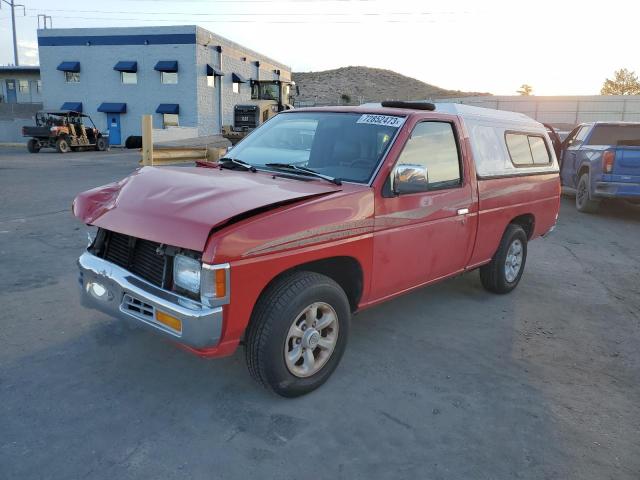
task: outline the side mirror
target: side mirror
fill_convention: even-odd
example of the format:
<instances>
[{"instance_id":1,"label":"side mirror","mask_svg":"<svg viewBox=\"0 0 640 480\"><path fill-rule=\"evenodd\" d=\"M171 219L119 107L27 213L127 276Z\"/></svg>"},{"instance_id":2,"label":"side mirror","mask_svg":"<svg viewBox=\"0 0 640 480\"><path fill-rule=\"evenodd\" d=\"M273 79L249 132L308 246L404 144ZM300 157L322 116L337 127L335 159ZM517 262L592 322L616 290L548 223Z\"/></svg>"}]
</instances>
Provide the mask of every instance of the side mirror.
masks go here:
<instances>
[{"instance_id":1,"label":"side mirror","mask_svg":"<svg viewBox=\"0 0 640 480\"><path fill-rule=\"evenodd\" d=\"M425 166L413 164L399 164L393 170L391 176L391 190L396 195L411 193L424 192L428 190L428 170Z\"/></svg>"}]
</instances>

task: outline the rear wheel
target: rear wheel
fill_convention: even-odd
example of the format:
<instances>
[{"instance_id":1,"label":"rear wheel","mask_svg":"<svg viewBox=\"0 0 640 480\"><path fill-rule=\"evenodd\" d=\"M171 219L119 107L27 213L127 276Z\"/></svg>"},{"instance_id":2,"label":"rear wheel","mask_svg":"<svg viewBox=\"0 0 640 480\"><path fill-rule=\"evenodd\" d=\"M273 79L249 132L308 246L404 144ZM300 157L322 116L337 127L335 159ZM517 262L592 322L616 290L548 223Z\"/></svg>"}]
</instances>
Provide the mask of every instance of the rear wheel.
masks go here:
<instances>
[{"instance_id":1,"label":"rear wheel","mask_svg":"<svg viewBox=\"0 0 640 480\"><path fill-rule=\"evenodd\" d=\"M576 206L577 210L583 213L591 213L596 211L599 205L599 201L592 200L590 196L590 184L589 173L585 171L581 176L578 182L576 193Z\"/></svg>"},{"instance_id":2,"label":"rear wheel","mask_svg":"<svg viewBox=\"0 0 640 480\"><path fill-rule=\"evenodd\" d=\"M510 224L507 228L500 243L499 247L491 262L485 265L480 268L480 276L482 284L484 288L494 293L502 294L509 293L518 285L524 270L527 254L527 235L520 225Z\"/></svg>"},{"instance_id":3,"label":"rear wheel","mask_svg":"<svg viewBox=\"0 0 640 480\"><path fill-rule=\"evenodd\" d=\"M107 143L104 137L99 137L96 142L96 150L101 151L105 151L107 148Z\"/></svg>"},{"instance_id":4,"label":"rear wheel","mask_svg":"<svg viewBox=\"0 0 640 480\"><path fill-rule=\"evenodd\" d=\"M247 332L245 350L248 369L253 378L267 388L284 397L296 397L310 392L322 385L336 368L346 347L351 316L348 300L345 293L337 283L328 277L312 272L300 271L283 277L270 286L257 303Z\"/></svg>"},{"instance_id":5,"label":"rear wheel","mask_svg":"<svg viewBox=\"0 0 640 480\"><path fill-rule=\"evenodd\" d=\"M31 138L27 143L27 148L30 153L38 153L40 149L40 144L38 140Z\"/></svg>"},{"instance_id":6,"label":"rear wheel","mask_svg":"<svg viewBox=\"0 0 640 480\"><path fill-rule=\"evenodd\" d=\"M57 139L56 144L56 150L60 153L68 153L71 149L68 141L65 137L61 137Z\"/></svg>"}]
</instances>

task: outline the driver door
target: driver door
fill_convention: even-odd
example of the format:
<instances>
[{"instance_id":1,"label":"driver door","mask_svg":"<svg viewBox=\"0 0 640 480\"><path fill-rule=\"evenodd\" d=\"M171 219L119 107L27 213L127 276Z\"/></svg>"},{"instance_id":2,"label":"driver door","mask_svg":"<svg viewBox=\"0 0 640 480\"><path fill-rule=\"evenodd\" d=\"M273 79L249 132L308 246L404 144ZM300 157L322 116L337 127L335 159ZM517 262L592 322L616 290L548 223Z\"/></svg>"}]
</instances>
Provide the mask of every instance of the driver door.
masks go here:
<instances>
[{"instance_id":1,"label":"driver door","mask_svg":"<svg viewBox=\"0 0 640 480\"><path fill-rule=\"evenodd\" d=\"M392 191L389 180L383 189L382 198L376 199L375 213L374 252L372 291L372 299L380 300L409 289L464 270L469 260L474 239L477 220L476 208L473 202L471 179L465 166L457 136L458 126L453 122L426 120L416 124L397 161L396 166L405 165L427 167L427 179L411 188L411 192L397 194Z\"/></svg>"}]
</instances>

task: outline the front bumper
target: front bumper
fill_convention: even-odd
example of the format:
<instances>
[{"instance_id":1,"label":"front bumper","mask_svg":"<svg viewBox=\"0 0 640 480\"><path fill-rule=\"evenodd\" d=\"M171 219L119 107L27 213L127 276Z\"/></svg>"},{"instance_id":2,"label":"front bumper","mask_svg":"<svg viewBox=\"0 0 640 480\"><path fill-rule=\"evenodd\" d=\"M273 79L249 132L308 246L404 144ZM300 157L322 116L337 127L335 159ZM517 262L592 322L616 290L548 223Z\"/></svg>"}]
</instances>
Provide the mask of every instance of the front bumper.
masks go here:
<instances>
[{"instance_id":1,"label":"front bumper","mask_svg":"<svg viewBox=\"0 0 640 480\"><path fill-rule=\"evenodd\" d=\"M155 286L119 266L93 255L85 251L78 260L81 289L81 302L83 306L99 310L110 315L138 324L171 339L194 349L203 349L215 347L219 342L222 333L223 307L209 307L187 298ZM181 320L181 330L176 330L158 321L156 315L159 311Z\"/></svg>"}]
</instances>

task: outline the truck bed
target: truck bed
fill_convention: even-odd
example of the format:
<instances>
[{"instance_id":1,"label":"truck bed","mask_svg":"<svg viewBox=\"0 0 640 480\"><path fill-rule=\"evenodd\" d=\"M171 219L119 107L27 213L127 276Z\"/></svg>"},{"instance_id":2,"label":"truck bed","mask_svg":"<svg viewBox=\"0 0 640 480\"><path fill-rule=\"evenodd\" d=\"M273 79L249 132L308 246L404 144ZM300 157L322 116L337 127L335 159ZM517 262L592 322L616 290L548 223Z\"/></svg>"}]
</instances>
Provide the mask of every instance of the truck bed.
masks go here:
<instances>
[{"instance_id":1,"label":"truck bed","mask_svg":"<svg viewBox=\"0 0 640 480\"><path fill-rule=\"evenodd\" d=\"M26 126L22 128L22 132L23 136L28 137L50 137L50 128L41 126Z\"/></svg>"}]
</instances>

